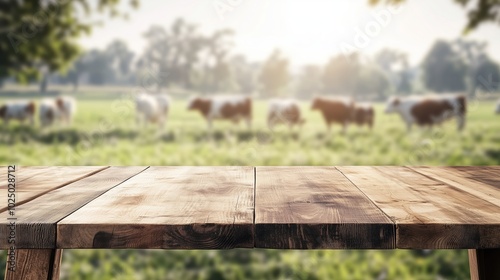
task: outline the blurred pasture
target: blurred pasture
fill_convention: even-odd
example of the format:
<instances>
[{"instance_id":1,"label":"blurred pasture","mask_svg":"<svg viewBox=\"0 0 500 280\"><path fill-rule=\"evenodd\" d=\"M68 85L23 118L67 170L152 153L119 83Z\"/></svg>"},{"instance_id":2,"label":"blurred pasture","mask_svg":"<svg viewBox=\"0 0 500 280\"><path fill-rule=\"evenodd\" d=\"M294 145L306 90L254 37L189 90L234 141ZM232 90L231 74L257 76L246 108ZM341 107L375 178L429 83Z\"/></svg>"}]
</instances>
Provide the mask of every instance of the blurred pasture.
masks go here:
<instances>
[{"instance_id":1,"label":"blurred pasture","mask_svg":"<svg viewBox=\"0 0 500 280\"><path fill-rule=\"evenodd\" d=\"M6 164L43 165L268 165L491 165L500 163L500 149L497 144L500 139L500 117L494 114L494 101L469 101L469 110L466 129L461 133L456 131L456 125L454 120L431 129L415 127L409 134L398 114L384 115L384 104L376 102L376 121L372 131L366 127L350 126L345 135L341 133L340 126L335 126L328 134L320 112L310 110L310 101L301 101L302 111L307 122L300 128L296 127L290 131L287 126L281 125L270 131L266 124L267 100L255 100L252 130L248 130L242 121L238 126L226 121L216 121L212 132L208 131L204 120L199 112L187 110L187 101L175 99L171 107L166 127L161 131L153 123L144 128L136 125L134 104L130 94L121 92L97 92L90 90L75 95L78 101L76 114L72 126L54 126L43 130L38 123L33 127L13 121L7 126L0 126L0 161ZM15 98L31 98L29 94L18 94ZM0 104L11 98L0 95Z\"/></svg>"}]
</instances>

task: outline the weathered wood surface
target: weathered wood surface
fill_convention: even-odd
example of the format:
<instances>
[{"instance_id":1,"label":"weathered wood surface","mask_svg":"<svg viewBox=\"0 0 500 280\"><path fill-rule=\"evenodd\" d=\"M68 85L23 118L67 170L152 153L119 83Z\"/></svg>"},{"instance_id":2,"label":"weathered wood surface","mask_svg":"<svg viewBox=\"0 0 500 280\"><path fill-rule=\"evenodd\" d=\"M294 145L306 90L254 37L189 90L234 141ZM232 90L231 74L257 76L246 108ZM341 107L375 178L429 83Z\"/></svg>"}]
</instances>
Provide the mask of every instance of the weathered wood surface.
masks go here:
<instances>
[{"instance_id":1,"label":"weathered wood surface","mask_svg":"<svg viewBox=\"0 0 500 280\"><path fill-rule=\"evenodd\" d=\"M8 269L10 263L7 263L4 280L15 280L24 279L28 280L32 279L41 280L55 280L59 279L60 266L62 258L62 250L54 249L19 249L15 251L16 258L15 263L15 272ZM7 254L10 255L11 251Z\"/></svg>"},{"instance_id":2,"label":"weathered wood surface","mask_svg":"<svg viewBox=\"0 0 500 280\"><path fill-rule=\"evenodd\" d=\"M255 246L261 248L298 249L311 249L334 248L344 249L351 248L394 248L395 235L393 222L384 214L355 186L333 167L256 167L256 173Z\"/></svg>"},{"instance_id":3,"label":"weathered wood surface","mask_svg":"<svg viewBox=\"0 0 500 280\"><path fill-rule=\"evenodd\" d=\"M389 167L337 167L341 172L370 198L381 209L396 223L396 248L426 248L430 249L449 248L500 248L500 207L493 203L495 198L492 196L488 199L477 193L471 194L468 189L475 183L468 179L461 182L461 187L449 185L445 182L419 173L410 168L393 166ZM441 178L445 178L447 170L439 173ZM486 194L491 190L484 189ZM499 176L491 174L492 177Z\"/></svg>"},{"instance_id":4,"label":"weathered wood surface","mask_svg":"<svg viewBox=\"0 0 500 280\"><path fill-rule=\"evenodd\" d=\"M57 226L58 248L158 248L181 249L223 249L239 247L253 247L254 177L253 167L150 167L149 169L107 192L59 222Z\"/></svg>"},{"instance_id":5,"label":"weathered wood surface","mask_svg":"<svg viewBox=\"0 0 500 280\"><path fill-rule=\"evenodd\" d=\"M17 219L16 241L19 248L150 248L222 248L245 247L285 248L456 248L479 249L500 247L500 167L256 167L182 167L127 167L21 167L16 170ZM7 211L0 212L0 236L7 236ZM6 180L0 180L0 193L6 198ZM0 238L0 249L8 249L7 238ZM6 174L6 167L2 167L2 176ZM254 192L257 205L254 212Z\"/></svg>"},{"instance_id":6,"label":"weathered wood surface","mask_svg":"<svg viewBox=\"0 0 500 280\"><path fill-rule=\"evenodd\" d=\"M472 166L470 167L409 167L413 170L429 177L447 184L453 187L464 191L500 207L500 166Z\"/></svg>"},{"instance_id":7,"label":"weathered wood surface","mask_svg":"<svg viewBox=\"0 0 500 280\"><path fill-rule=\"evenodd\" d=\"M131 177L143 171L147 167L111 167L93 175L74 182L60 188L54 189L47 181L43 184L50 190L43 195L26 203L16 207L16 246L19 248L55 248L56 244L56 223L79 208L100 195ZM12 221L7 220L8 212L0 213L0 236L7 236L10 230L6 225ZM0 248L4 249L10 247L7 238L0 238Z\"/></svg>"},{"instance_id":8,"label":"weathered wood surface","mask_svg":"<svg viewBox=\"0 0 500 280\"><path fill-rule=\"evenodd\" d=\"M14 174L16 178L16 205L20 205L36 198L50 191L64 186L68 184L89 176L107 168L104 166L81 166L37 167L29 167L17 166ZM2 178L0 178L0 196L2 199L7 198L7 167L2 165ZM6 204L1 203L0 206L0 212L4 212L7 208Z\"/></svg>"},{"instance_id":9,"label":"weathered wood surface","mask_svg":"<svg viewBox=\"0 0 500 280\"><path fill-rule=\"evenodd\" d=\"M500 279L500 248L495 249L469 249L469 260L471 280L496 280Z\"/></svg>"}]
</instances>

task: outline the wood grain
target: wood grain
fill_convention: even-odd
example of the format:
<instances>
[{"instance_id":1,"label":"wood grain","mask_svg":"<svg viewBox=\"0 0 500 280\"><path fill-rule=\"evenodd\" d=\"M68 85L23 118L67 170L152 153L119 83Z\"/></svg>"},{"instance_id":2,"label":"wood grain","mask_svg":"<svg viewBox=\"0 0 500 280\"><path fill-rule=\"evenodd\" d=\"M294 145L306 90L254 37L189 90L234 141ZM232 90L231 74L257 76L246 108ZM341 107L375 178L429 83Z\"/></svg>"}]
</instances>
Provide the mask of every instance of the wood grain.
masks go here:
<instances>
[{"instance_id":1,"label":"wood grain","mask_svg":"<svg viewBox=\"0 0 500 280\"><path fill-rule=\"evenodd\" d=\"M25 249L19 250L15 250L15 271L8 270L9 264L7 263L4 280L17 280L21 279L32 280L58 280L59 278L60 266L62 258L62 250L56 249ZM10 255L12 251L8 251L8 256Z\"/></svg>"},{"instance_id":2,"label":"wood grain","mask_svg":"<svg viewBox=\"0 0 500 280\"><path fill-rule=\"evenodd\" d=\"M53 190L35 199L17 207L16 212L17 219L16 224L16 246L19 248L55 248L56 244L56 223L65 217L95 198L131 177L143 171L146 167L112 167L93 175L77 181L58 189ZM7 212L0 213L0 236L6 236L9 232L7 216L8 217ZM8 248L9 244L7 238L0 238L0 248Z\"/></svg>"},{"instance_id":3,"label":"wood grain","mask_svg":"<svg viewBox=\"0 0 500 280\"><path fill-rule=\"evenodd\" d=\"M58 248L158 248L181 249L222 249L253 246L253 168L249 167L150 167L149 169L94 200L57 224Z\"/></svg>"},{"instance_id":4,"label":"wood grain","mask_svg":"<svg viewBox=\"0 0 500 280\"><path fill-rule=\"evenodd\" d=\"M396 240L396 248L421 248L425 249L456 248L493 248L500 247L500 208L496 205L461 189L423 175L407 167L389 166L391 167L337 167L340 171L369 197L381 209L395 222L397 231Z\"/></svg>"},{"instance_id":5,"label":"wood grain","mask_svg":"<svg viewBox=\"0 0 500 280\"><path fill-rule=\"evenodd\" d=\"M331 167L256 167L255 247L262 248L295 249L320 249L329 248L348 249L368 248L373 249L394 248L395 235L393 222L380 211L360 190L349 181L337 170Z\"/></svg>"},{"instance_id":6,"label":"wood grain","mask_svg":"<svg viewBox=\"0 0 500 280\"><path fill-rule=\"evenodd\" d=\"M64 186L68 184L89 176L107 168L106 166L84 166L34 167L29 167L17 166L15 174L16 176L16 205L18 206L34 199L50 191ZM2 169L2 176L0 186L0 197L5 198L7 197L7 183L5 179L7 176L7 168L5 165ZM6 210L7 206L2 203L0 207L0 213Z\"/></svg>"},{"instance_id":7,"label":"wood grain","mask_svg":"<svg viewBox=\"0 0 500 280\"><path fill-rule=\"evenodd\" d=\"M468 253L469 253L469 264L470 268L471 280L496 280L500 279L500 249L470 249Z\"/></svg>"},{"instance_id":8,"label":"wood grain","mask_svg":"<svg viewBox=\"0 0 500 280\"><path fill-rule=\"evenodd\" d=\"M453 187L466 192L500 207L500 167L496 166L470 166L468 167L409 167L417 172L445 183Z\"/></svg>"}]
</instances>

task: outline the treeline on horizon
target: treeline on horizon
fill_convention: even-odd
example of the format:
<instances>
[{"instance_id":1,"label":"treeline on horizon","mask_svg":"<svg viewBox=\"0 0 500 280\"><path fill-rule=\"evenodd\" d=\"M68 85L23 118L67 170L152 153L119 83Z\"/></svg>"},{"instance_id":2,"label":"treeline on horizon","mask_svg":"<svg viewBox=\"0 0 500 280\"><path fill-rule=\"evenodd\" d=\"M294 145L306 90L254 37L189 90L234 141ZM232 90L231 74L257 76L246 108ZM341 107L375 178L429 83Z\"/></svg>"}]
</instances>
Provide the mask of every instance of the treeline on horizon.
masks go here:
<instances>
[{"instance_id":1,"label":"treeline on horizon","mask_svg":"<svg viewBox=\"0 0 500 280\"><path fill-rule=\"evenodd\" d=\"M459 39L452 41L437 40L418 66L409 66L407 54L403 51L386 48L369 58L359 53L340 54L327 59L323 65L308 64L292 70L291 63L292 57L288 57L279 50L274 50L265 61L250 61L242 54L233 54L233 41L234 31L227 29L219 30L209 35L200 34L197 25L178 18L168 29L157 25L151 27L142 35L147 44L142 54L133 53L124 41L116 40L110 43L104 50L92 49L84 52L64 71L52 73L46 72L40 81L30 80L40 83L40 91L45 92L49 84L63 84L72 85L76 91L80 85L131 85L138 86L150 91L164 91L170 88L179 88L204 94L231 93L256 94L263 97L288 96L307 98L317 94L334 94L349 95L362 100L381 100L390 95L403 95L426 92L462 92L473 98L478 90L485 92L495 92L500 90L500 65L487 56L487 43ZM16 82L12 77L3 81Z\"/></svg>"}]
</instances>

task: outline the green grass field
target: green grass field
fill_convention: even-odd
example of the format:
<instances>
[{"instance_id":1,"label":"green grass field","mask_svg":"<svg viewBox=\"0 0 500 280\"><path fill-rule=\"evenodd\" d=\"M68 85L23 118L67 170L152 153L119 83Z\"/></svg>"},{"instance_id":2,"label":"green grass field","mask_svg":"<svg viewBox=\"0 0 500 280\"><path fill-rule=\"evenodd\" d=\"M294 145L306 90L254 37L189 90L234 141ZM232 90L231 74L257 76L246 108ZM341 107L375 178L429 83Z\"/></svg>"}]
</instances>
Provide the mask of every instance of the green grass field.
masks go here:
<instances>
[{"instance_id":1,"label":"green grass field","mask_svg":"<svg viewBox=\"0 0 500 280\"><path fill-rule=\"evenodd\" d=\"M398 115L383 115L383 105L378 103L374 130L352 126L344 136L337 125L329 134L318 112L310 111L308 103L302 104L306 122L302 128L296 128L291 132L284 125L271 132L266 125L266 101L257 101L254 106L254 125L249 131L243 123L236 127L226 122L216 122L212 133L207 132L206 125L199 113L186 111L186 101L174 101L168 123L162 132L155 127L139 128L135 124L133 104L124 97L107 98L83 95L78 97L78 111L71 127L55 127L44 129L12 123L8 126L0 125L0 163L23 165L496 165L500 164L500 116L493 114L494 102L470 102L467 127L463 132L456 132L454 120L434 129L415 128L409 134ZM468 279L467 251L463 250L411 251L404 250L388 251L286 251L267 250L193 251L65 250L62 271L62 279L324 279ZM0 259L5 262L5 251ZM0 104L7 100L0 97Z\"/></svg>"},{"instance_id":2,"label":"green grass field","mask_svg":"<svg viewBox=\"0 0 500 280\"><path fill-rule=\"evenodd\" d=\"M500 164L500 116L493 114L494 103L471 103L467 126L464 132L456 132L454 120L432 129L414 127L409 134L398 115L384 115L382 103L378 105L374 130L351 126L346 134L342 135L339 125L328 133L319 113L310 110L308 104L303 104L303 111L307 121L301 129L297 128L290 132L286 126L277 127L272 133L267 127L265 120L267 107L264 101L257 101L254 107L254 125L250 131L242 122L238 127L223 121L215 123L212 133L208 133L206 125L199 113L187 111L185 101L174 101L167 125L162 132L152 125L146 128L137 128L133 104L127 100L79 100L77 114L71 127L55 127L44 129L11 123L8 127L0 126L0 142L5 150L0 156L0 162L30 165L258 165L482 165Z\"/></svg>"}]
</instances>

